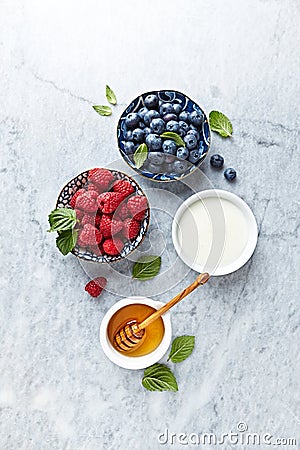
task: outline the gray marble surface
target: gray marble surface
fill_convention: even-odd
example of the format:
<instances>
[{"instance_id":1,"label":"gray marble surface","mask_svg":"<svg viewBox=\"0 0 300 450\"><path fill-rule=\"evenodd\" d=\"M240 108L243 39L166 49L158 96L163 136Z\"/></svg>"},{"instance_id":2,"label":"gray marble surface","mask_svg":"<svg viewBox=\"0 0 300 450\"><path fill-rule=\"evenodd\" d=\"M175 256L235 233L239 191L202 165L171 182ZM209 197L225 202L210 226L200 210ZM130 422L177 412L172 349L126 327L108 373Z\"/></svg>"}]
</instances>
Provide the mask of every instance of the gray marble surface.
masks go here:
<instances>
[{"instance_id":1,"label":"gray marble surface","mask_svg":"<svg viewBox=\"0 0 300 450\"><path fill-rule=\"evenodd\" d=\"M0 129L1 153L1 198L4 209L1 222L1 301L0 328L1 350L0 415L0 448L6 450L127 449L187 448L179 443L160 445L157 436L167 428L170 433L225 433L236 430L237 422L246 422L249 431L299 439L299 162L299 0L210 1L196 0L105 2L1 0L0 5L1 110ZM239 194L253 208L259 227L259 239L255 254L247 265L232 275L212 279L208 284L177 307L172 314L174 336L189 333L196 335L196 348L191 358L173 368L179 383L179 393L149 393L141 387L142 371L130 372L113 365L105 358L98 341L99 324L106 310L125 294L144 294L167 300L196 275L181 264L175 274L173 268L175 256L170 234L172 215L178 204L190 194L185 185L166 186L164 204L154 191L150 201L155 212L150 243L163 249L162 275L150 283L129 282L121 289L117 281L121 273L128 277L132 260L108 272L108 291L95 302L83 291L92 271L101 276L103 268L82 267L73 256L64 257L55 249L54 236L47 234L47 214L53 207L60 188L77 173L95 166L125 167L119 159L115 136L118 117L127 103L142 91L172 87L188 94L207 110L219 109L232 118L235 136L229 141L214 136L211 152L220 152L238 172L238 182L229 185L220 173L212 171L207 160L202 167L203 175L188 180L196 191L211 185ZM103 103L106 82L114 88L119 102L110 118L101 118L90 106ZM207 445L202 448L271 448L265 445L245 447L228 443L221 446ZM147 190L158 187L140 178L140 184Z\"/></svg>"}]
</instances>

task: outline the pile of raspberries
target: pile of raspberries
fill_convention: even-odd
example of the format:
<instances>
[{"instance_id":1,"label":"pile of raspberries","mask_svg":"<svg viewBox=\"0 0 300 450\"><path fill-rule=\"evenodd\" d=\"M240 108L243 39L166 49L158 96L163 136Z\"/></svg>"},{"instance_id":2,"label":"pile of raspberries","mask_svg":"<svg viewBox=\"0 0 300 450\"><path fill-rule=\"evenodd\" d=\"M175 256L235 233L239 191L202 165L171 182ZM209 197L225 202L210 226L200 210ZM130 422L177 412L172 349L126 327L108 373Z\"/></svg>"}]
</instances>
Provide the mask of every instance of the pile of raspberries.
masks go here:
<instances>
[{"instance_id":1,"label":"pile of raspberries","mask_svg":"<svg viewBox=\"0 0 300 450\"><path fill-rule=\"evenodd\" d=\"M135 239L139 233L141 226L141 222L144 218L148 207L148 203L146 197L142 195L138 195L130 182L125 180L117 180L110 170L101 168L96 168L89 171L88 176L88 182L85 187L75 192L70 201L69 204L76 212L77 219L79 220L78 229L79 230L77 243L80 247L89 248L96 256L105 255L118 256L121 252L127 242Z\"/></svg>"}]
</instances>

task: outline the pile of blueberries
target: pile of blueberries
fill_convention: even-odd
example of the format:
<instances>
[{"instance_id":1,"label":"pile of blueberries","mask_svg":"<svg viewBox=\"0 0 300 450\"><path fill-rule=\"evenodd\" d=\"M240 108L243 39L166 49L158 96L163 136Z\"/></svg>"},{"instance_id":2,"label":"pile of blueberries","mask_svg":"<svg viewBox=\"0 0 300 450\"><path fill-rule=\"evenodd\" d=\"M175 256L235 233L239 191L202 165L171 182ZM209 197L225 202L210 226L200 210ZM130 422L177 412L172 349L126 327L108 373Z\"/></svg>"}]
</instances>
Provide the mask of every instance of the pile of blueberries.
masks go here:
<instances>
[{"instance_id":1,"label":"pile of blueberries","mask_svg":"<svg viewBox=\"0 0 300 450\"><path fill-rule=\"evenodd\" d=\"M136 112L129 113L125 118L125 138L124 151L133 163L133 155L140 144L146 143L148 150L148 156L142 168L154 174L165 173L176 176L183 174L193 165L197 164L200 160L204 150L203 143L200 139L200 134L205 117L201 111L195 111L190 112L183 110L179 103L162 102L156 94L149 94L144 99L144 107L142 107ZM179 135L185 143L185 146L177 146L174 140L161 138L160 135L165 132L173 132Z\"/></svg>"}]
</instances>

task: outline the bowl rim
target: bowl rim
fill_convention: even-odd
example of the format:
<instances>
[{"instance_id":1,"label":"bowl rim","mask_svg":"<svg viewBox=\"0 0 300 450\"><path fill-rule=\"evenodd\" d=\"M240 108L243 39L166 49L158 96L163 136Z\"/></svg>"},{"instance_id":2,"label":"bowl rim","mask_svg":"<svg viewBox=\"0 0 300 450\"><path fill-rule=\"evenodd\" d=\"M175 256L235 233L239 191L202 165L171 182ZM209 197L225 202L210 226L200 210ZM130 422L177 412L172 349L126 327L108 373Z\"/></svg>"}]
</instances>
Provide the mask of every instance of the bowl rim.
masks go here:
<instances>
[{"instance_id":1,"label":"bowl rim","mask_svg":"<svg viewBox=\"0 0 300 450\"><path fill-rule=\"evenodd\" d=\"M211 128L209 122L209 115L207 115L205 111L201 105L193 100L192 98L185 94L180 91L172 89L163 89L159 90L148 91L137 96L130 102L122 112L119 118L117 125L117 129L116 133L118 150L126 164L139 175L148 180L159 183L170 183L183 180L185 178L194 173L196 169L200 167L204 161L210 149L212 141L212 135ZM170 92L168 91L178 93L188 99L200 108L204 114L207 121L207 125L209 130L209 141L207 149L203 157L198 165L194 165L194 169L187 173L182 175L182 176L175 179L165 179L167 180L157 179L149 177L143 173L138 171L138 169L131 165L129 163L124 157L122 150L120 148L118 135L118 131L120 127L120 123L122 115L131 103L143 96L155 92Z\"/></svg>"},{"instance_id":2,"label":"bowl rim","mask_svg":"<svg viewBox=\"0 0 300 450\"><path fill-rule=\"evenodd\" d=\"M172 335L171 315L169 311L162 316L161 317L164 324L165 332L162 341L154 351L146 355L134 357L129 357L115 350L111 343L109 341L107 335L107 330L108 324L113 314L123 307L135 303L148 305L156 309L158 309L166 303L154 300L150 298L141 296L131 296L122 299L117 302L108 309L101 321L99 331L99 338L102 349L108 359L115 364L123 368L131 370L137 370L146 368L158 362L166 353L171 343Z\"/></svg>"},{"instance_id":3,"label":"bowl rim","mask_svg":"<svg viewBox=\"0 0 300 450\"><path fill-rule=\"evenodd\" d=\"M222 198L230 201L242 211L248 224L249 232L248 241L241 255L231 263L219 268L218 266L211 275L216 276L226 275L236 271L245 265L249 260L253 254L257 244L258 236L258 229L256 220L252 210L246 202L239 196L231 192L220 189L208 189L196 193L187 198L179 207L174 216L172 226L172 236L173 244L178 255L186 265L197 272L201 273L205 268L195 263L191 263L184 255L178 239L177 233L179 222L184 212L189 206L198 201L207 198Z\"/></svg>"},{"instance_id":4,"label":"bowl rim","mask_svg":"<svg viewBox=\"0 0 300 450\"><path fill-rule=\"evenodd\" d=\"M89 263L100 264L110 264L117 263L122 260L126 258L131 254L141 245L144 240L149 229L150 223L150 207L149 200L143 189L141 187L139 183L129 175L124 172L120 170L116 169L101 167L96 167L105 169L111 171L117 172L125 176L131 180L137 185L139 189L146 198L148 203L147 213L148 213L147 217L147 221L144 234L143 234L141 239L137 246L135 247L128 253L124 256L119 257L119 258L112 261L96 261L88 259L81 255L76 255L73 248L71 253L77 258ZM59 199L67 185L78 177L87 173L93 169L88 169L76 175L66 183L60 191L56 200L56 209L58 206ZM82 188L78 186L78 188L75 192ZM96 256L98 255L93 254Z\"/></svg>"}]
</instances>

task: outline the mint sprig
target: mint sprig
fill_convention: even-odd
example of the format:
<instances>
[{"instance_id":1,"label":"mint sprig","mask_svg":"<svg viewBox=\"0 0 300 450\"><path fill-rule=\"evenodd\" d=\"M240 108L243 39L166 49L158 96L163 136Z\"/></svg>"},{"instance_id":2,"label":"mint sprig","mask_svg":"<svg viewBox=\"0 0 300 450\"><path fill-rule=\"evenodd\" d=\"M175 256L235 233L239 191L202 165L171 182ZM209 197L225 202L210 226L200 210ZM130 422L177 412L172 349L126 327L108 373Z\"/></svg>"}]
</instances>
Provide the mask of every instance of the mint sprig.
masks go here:
<instances>
[{"instance_id":1,"label":"mint sprig","mask_svg":"<svg viewBox=\"0 0 300 450\"><path fill-rule=\"evenodd\" d=\"M69 229L71 230L66 230L59 233L58 237L56 239L56 245L60 251L64 256L71 252L75 246L77 242L78 235L78 231L77 230Z\"/></svg>"},{"instance_id":2,"label":"mint sprig","mask_svg":"<svg viewBox=\"0 0 300 450\"><path fill-rule=\"evenodd\" d=\"M178 134L174 132L165 132L161 134L160 137L165 139L169 139L173 140L176 144L176 145L181 147L185 147L185 143L179 134Z\"/></svg>"},{"instance_id":3,"label":"mint sprig","mask_svg":"<svg viewBox=\"0 0 300 450\"><path fill-rule=\"evenodd\" d=\"M174 339L168 359L168 361L170 360L174 363L179 363L185 360L192 352L194 348L195 342L195 338L194 336L190 336L184 335L185 336L180 336Z\"/></svg>"},{"instance_id":4,"label":"mint sprig","mask_svg":"<svg viewBox=\"0 0 300 450\"><path fill-rule=\"evenodd\" d=\"M141 168L146 160L148 155L148 149L146 144L144 143L139 145L134 154L133 157L136 168Z\"/></svg>"},{"instance_id":5,"label":"mint sprig","mask_svg":"<svg viewBox=\"0 0 300 450\"><path fill-rule=\"evenodd\" d=\"M148 280L153 278L159 273L161 265L161 258L160 256L150 255L145 255L147 256L143 256L134 264L132 273L132 277L136 279L138 279L142 281Z\"/></svg>"},{"instance_id":6,"label":"mint sprig","mask_svg":"<svg viewBox=\"0 0 300 450\"><path fill-rule=\"evenodd\" d=\"M112 111L110 107L109 106L101 105L94 105L93 108L99 115L104 116L110 116L112 113Z\"/></svg>"},{"instance_id":7,"label":"mint sprig","mask_svg":"<svg viewBox=\"0 0 300 450\"><path fill-rule=\"evenodd\" d=\"M231 123L228 117L224 114L218 111L214 110L209 113L209 123L211 130L216 132L220 134L223 137L231 137L233 132L233 128Z\"/></svg>"},{"instance_id":8,"label":"mint sprig","mask_svg":"<svg viewBox=\"0 0 300 450\"><path fill-rule=\"evenodd\" d=\"M77 221L76 214L75 210L74 210L70 208L58 208L54 210L49 214L48 219L50 226L49 232L59 231L63 231L71 229L75 226Z\"/></svg>"},{"instance_id":9,"label":"mint sprig","mask_svg":"<svg viewBox=\"0 0 300 450\"><path fill-rule=\"evenodd\" d=\"M166 366L162 364L157 363L145 369L144 374L142 381L142 385L149 391L174 391L172 392L178 391L178 387L176 379L174 375L170 369Z\"/></svg>"},{"instance_id":10,"label":"mint sprig","mask_svg":"<svg viewBox=\"0 0 300 450\"><path fill-rule=\"evenodd\" d=\"M116 105L117 101L116 96L113 90L107 85L106 86L106 97L109 103L113 105Z\"/></svg>"}]
</instances>

